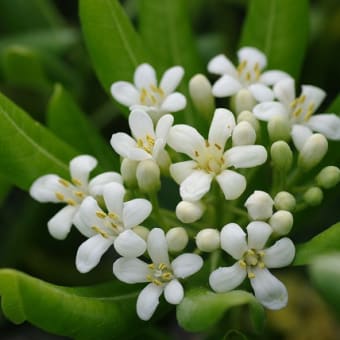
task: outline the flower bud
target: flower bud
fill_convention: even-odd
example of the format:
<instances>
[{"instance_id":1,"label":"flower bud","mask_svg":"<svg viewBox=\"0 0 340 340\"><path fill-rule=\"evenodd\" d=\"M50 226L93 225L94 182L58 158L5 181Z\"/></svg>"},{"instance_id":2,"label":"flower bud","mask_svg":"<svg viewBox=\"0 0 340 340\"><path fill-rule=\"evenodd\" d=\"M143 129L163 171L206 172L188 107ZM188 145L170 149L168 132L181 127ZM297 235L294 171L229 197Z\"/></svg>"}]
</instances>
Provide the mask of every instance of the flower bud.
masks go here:
<instances>
[{"instance_id":1,"label":"flower bud","mask_svg":"<svg viewBox=\"0 0 340 340\"><path fill-rule=\"evenodd\" d=\"M280 236L283 235L287 235L290 231L293 225L293 215L288 211L283 210L279 210L272 215L269 221L269 223L276 234Z\"/></svg>"},{"instance_id":2,"label":"flower bud","mask_svg":"<svg viewBox=\"0 0 340 340\"><path fill-rule=\"evenodd\" d=\"M311 206L316 206L320 204L322 202L323 198L323 193L321 189L317 187L312 187L305 192L303 198L306 203Z\"/></svg>"},{"instance_id":3,"label":"flower bud","mask_svg":"<svg viewBox=\"0 0 340 340\"><path fill-rule=\"evenodd\" d=\"M166 238L168 245L168 247L169 251L174 252L178 252L183 250L186 246L189 240L188 235L186 231L183 227L177 227L170 229L166 234Z\"/></svg>"},{"instance_id":4,"label":"flower bud","mask_svg":"<svg viewBox=\"0 0 340 340\"><path fill-rule=\"evenodd\" d=\"M276 115L269 120L267 127L269 135L271 141L275 141L282 140L287 142L290 140L291 136L291 127L289 121L287 117L282 115Z\"/></svg>"},{"instance_id":5,"label":"flower bud","mask_svg":"<svg viewBox=\"0 0 340 340\"><path fill-rule=\"evenodd\" d=\"M320 171L320 172L316 177L316 181L319 186L326 189L329 189L335 186L339 183L340 179L340 170L338 167L334 166L328 166L324 168Z\"/></svg>"},{"instance_id":6,"label":"flower bud","mask_svg":"<svg viewBox=\"0 0 340 340\"><path fill-rule=\"evenodd\" d=\"M197 111L207 118L211 118L212 115L215 109L215 102L214 97L212 94L212 88L210 83L206 76L202 74L198 74L191 78L189 85L189 91L194 105Z\"/></svg>"},{"instance_id":7,"label":"flower bud","mask_svg":"<svg viewBox=\"0 0 340 340\"><path fill-rule=\"evenodd\" d=\"M144 160L139 163L137 167L136 174L138 185L142 192L150 193L155 192L159 190L161 185L160 180L160 170L158 165L152 160L148 159L149 160Z\"/></svg>"},{"instance_id":8,"label":"flower bud","mask_svg":"<svg viewBox=\"0 0 340 340\"><path fill-rule=\"evenodd\" d=\"M237 123L239 123L242 121L246 121L251 124L257 134L259 132L260 126L259 122L252 112L248 111L242 111L237 117Z\"/></svg>"},{"instance_id":9,"label":"flower bud","mask_svg":"<svg viewBox=\"0 0 340 340\"><path fill-rule=\"evenodd\" d=\"M218 230L216 229L208 228L200 231L196 236L196 244L198 248L202 251L207 252L211 252L217 250L220 246L220 234Z\"/></svg>"},{"instance_id":10,"label":"flower bud","mask_svg":"<svg viewBox=\"0 0 340 340\"><path fill-rule=\"evenodd\" d=\"M138 163L138 161L132 160L126 158L125 157L121 163L120 171L125 185L129 187L136 187L137 185L136 171Z\"/></svg>"},{"instance_id":11,"label":"flower bud","mask_svg":"<svg viewBox=\"0 0 340 340\"><path fill-rule=\"evenodd\" d=\"M269 194L263 191L256 191L251 195L250 195L245 203L249 215L252 220L265 220L271 217L273 212L273 206L274 202Z\"/></svg>"},{"instance_id":12,"label":"flower bud","mask_svg":"<svg viewBox=\"0 0 340 340\"><path fill-rule=\"evenodd\" d=\"M306 171L310 170L318 164L326 154L328 147L328 143L326 138L321 134L315 133L308 138L305 142L303 146L299 155L298 162L298 166L302 168Z\"/></svg>"},{"instance_id":13,"label":"flower bud","mask_svg":"<svg viewBox=\"0 0 340 340\"><path fill-rule=\"evenodd\" d=\"M205 209L204 205L200 202L196 202L180 201L176 207L176 215L179 220L184 223L192 223L198 220L202 217L203 214Z\"/></svg>"},{"instance_id":14,"label":"flower bud","mask_svg":"<svg viewBox=\"0 0 340 340\"><path fill-rule=\"evenodd\" d=\"M158 155L157 159L157 163L159 166L160 170L163 175L168 176L169 174L169 168L171 164L171 160L169 155L167 151L163 150L161 150Z\"/></svg>"},{"instance_id":15,"label":"flower bud","mask_svg":"<svg viewBox=\"0 0 340 340\"><path fill-rule=\"evenodd\" d=\"M236 114L238 114L245 110L252 110L256 103L256 100L248 89L242 88L244 89L239 90L235 96L233 96L234 107L235 109Z\"/></svg>"},{"instance_id":16,"label":"flower bud","mask_svg":"<svg viewBox=\"0 0 340 340\"><path fill-rule=\"evenodd\" d=\"M281 191L275 196L274 200L275 208L279 210L283 210L292 211L295 209L296 205L296 200L294 196L288 192L284 191Z\"/></svg>"},{"instance_id":17,"label":"flower bud","mask_svg":"<svg viewBox=\"0 0 340 340\"><path fill-rule=\"evenodd\" d=\"M287 143L283 141L278 141L274 143L273 143L271 147L271 156L274 168L281 171L286 172L291 168L293 159L293 155L292 151Z\"/></svg>"},{"instance_id":18,"label":"flower bud","mask_svg":"<svg viewBox=\"0 0 340 340\"><path fill-rule=\"evenodd\" d=\"M134 232L144 240L147 241L148 236L149 232L150 232L148 228L144 227L145 226L138 225L131 229L134 231Z\"/></svg>"},{"instance_id":19,"label":"flower bud","mask_svg":"<svg viewBox=\"0 0 340 340\"><path fill-rule=\"evenodd\" d=\"M245 121L242 121L236 125L233 131L232 138L232 140L233 146L246 145L251 145L255 143L256 137L256 133L254 129L250 123Z\"/></svg>"}]
</instances>

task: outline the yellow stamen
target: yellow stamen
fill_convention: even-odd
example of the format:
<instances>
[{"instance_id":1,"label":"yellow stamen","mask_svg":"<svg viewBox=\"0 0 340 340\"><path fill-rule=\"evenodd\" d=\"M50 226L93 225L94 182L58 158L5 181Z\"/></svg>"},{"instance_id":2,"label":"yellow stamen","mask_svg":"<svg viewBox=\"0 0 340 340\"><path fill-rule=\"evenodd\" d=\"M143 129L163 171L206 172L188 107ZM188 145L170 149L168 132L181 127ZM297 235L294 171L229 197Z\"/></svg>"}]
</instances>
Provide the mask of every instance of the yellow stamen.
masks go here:
<instances>
[{"instance_id":1,"label":"yellow stamen","mask_svg":"<svg viewBox=\"0 0 340 340\"><path fill-rule=\"evenodd\" d=\"M59 183L65 187L69 187L70 183L64 179L60 178L58 181Z\"/></svg>"},{"instance_id":2,"label":"yellow stamen","mask_svg":"<svg viewBox=\"0 0 340 340\"><path fill-rule=\"evenodd\" d=\"M152 270L156 269L155 268L155 267L154 263L152 263L148 265L148 268Z\"/></svg>"},{"instance_id":3,"label":"yellow stamen","mask_svg":"<svg viewBox=\"0 0 340 340\"><path fill-rule=\"evenodd\" d=\"M247 266L245 261L243 260L239 260L239 264L241 267L241 268L245 269Z\"/></svg>"},{"instance_id":4,"label":"yellow stamen","mask_svg":"<svg viewBox=\"0 0 340 340\"><path fill-rule=\"evenodd\" d=\"M109 238L109 235L104 231L97 226L92 226L91 229L102 236L102 237L107 238Z\"/></svg>"},{"instance_id":5,"label":"yellow stamen","mask_svg":"<svg viewBox=\"0 0 340 340\"><path fill-rule=\"evenodd\" d=\"M64 201L69 205L74 206L76 205L76 202L72 199L68 199Z\"/></svg>"},{"instance_id":6,"label":"yellow stamen","mask_svg":"<svg viewBox=\"0 0 340 340\"><path fill-rule=\"evenodd\" d=\"M80 198L84 198L85 196L86 195L82 192L80 191L76 191L74 192L75 196L76 196Z\"/></svg>"},{"instance_id":7,"label":"yellow stamen","mask_svg":"<svg viewBox=\"0 0 340 340\"><path fill-rule=\"evenodd\" d=\"M65 196L61 193L60 192L56 192L55 195L58 200L63 201L64 201Z\"/></svg>"},{"instance_id":8,"label":"yellow stamen","mask_svg":"<svg viewBox=\"0 0 340 340\"><path fill-rule=\"evenodd\" d=\"M298 109L293 112L293 116L297 117L301 114L302 110L302 108L300 108Z\"/></svg>"},{"instance_id":9,"label":"yellow stamen","mask_svg":"<svg viewBox=\"0 0 340 340\"><path fill-rule=\"evenodd\" d=\"M116 213L112 212L109 212L108 216L110 216L108 217L114 220L118 219L119 217Z\"/></svg>"},{"instance_id":10,"label":"yellow stamen","mask_svg":"<svg viewBox=\"0 0 340 340\"><path fill-rule=\"evenodd\" d=\"M153 279L152 282L153 283L158 286L161 286L162 284L162 282L161 281L157 279Z\"/></svg>"},{"instance_id":11,"label":"yellow stamen","mask_svg":"<svg viewBox=\"0 0 340 340\"><path fill-rule=\"evenodd\" d=\"M222 148L219 144L215 143L214 146L219 150L223 149Z\"/></svg>"},{"instance_id":12,"label":"yellow stamen","mask_svg":"<svg viewBox=\"0 0 340 340\"><path fill-rule=\"evenodd\" d=\"M81 185L82 187L82 183L79 179L73 178L72 179L73 184L80 187Z\"/></svg>"},{"instance_id":13,"label":"yellow stamen","mask_svg":"<svg viewBox=\"0 0 340 340\"><path fill-rule=\"evenodd\" d=\"M107 216L106 213L105 213L102 211L96 211L96 216L102 219L103 219Z\"/></svg>"},{"instance_id":14,"label":"yellow stamen","mask_svg":"<svg viewBox=\"0 0 340 340\"><path fill-rule=\"evenodd\" d=\"M248 272L248 278L251 279L255 278L255 274L252 272Z\"/></svg>"},{"instance_id":15,"label":"yellow stamen","mask_svg":"<svg viewBox=\"0 0 340 340\"><path fill-rule=\"evenodd\" d=\"M168 268L167 267L166 264L162 263L161 262L158 266L159 271L160 270L164 270Z\"/></svg>"}]
</instances>

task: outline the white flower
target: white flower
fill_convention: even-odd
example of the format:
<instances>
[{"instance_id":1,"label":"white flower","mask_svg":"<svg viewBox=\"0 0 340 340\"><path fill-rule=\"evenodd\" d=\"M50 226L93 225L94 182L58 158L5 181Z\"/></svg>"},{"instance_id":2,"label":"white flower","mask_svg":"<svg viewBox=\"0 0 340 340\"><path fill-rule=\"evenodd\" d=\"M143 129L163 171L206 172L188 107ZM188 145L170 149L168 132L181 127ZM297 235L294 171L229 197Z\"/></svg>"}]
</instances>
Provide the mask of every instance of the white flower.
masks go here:
<instances>
[{"instance_id":1,"label":"white flower","mask_svg":"<svg viewBox=\"0 0 340 340\"><path fill-rule=\"evenodd\" d=\"M267 193L263 191L254 191L254 193L249 196L245 203L246 209L247 207L248 214L252 220L266 220L270 218L272 216L273 212L273 208L274 202L270 195Z\"/></svg>"},{"instance_id":2,"label":"white flower","mask_svg":"<svg viewBox=\"0 0 340 340\"><path fill-rule=\"evenodd\" d=\"M163 231L159 228L155 228L150 231L147 242L148 253L151 259L152 263L148 264L136 258L127 258L123 257L114 262L113 268L113 272L119 280L131 284L145 282L150 282L141 292L138 297L137 304L137 314L143 320L150 320L159 303L159 297L164 291L164 296L167 302L174 304L179 304L182 300L184 296L184 292L182 284L177 280L190 276L199 271L203 264L203 260L199 255L187 253L181 255L177 257L170 263L166 238Z\"/></svg>"},{"instance_id":3,"label":"white flower","mask_svg":"<svg viewBox=\"0 0 340 340\"><path fill-rule=\"evenodd\" d=\"M187 125L176 125L171 128L168 138L168 143L172 148L178 152L184 153L193 159L191 160L172 164L170 168L170 172L175 181L180 184L180 195L184 201L194 202L199 200L209 191L212 180L216 178L227 200L236 199L243 193L246 187L246 180L244 176L228 168L232 167L239 168L249 168L257 166L264 163L267 157L267 153L264 147L259 145L243 145L235 146L226 151L224 150L226 142L232 134L235 127L235 120L233 115L229 110L223 109L216 109L209 131L208 140L204 140L197 130Z\"/></svg>"},{"instance_id":4,"label":"white flower","mask_svg":"<svg viewBox=\"0 0 340 340\"><path fill-rule=\"evenodd\" d=\"M154 69L151 65L145 63L138 66L134 74L134 85L125 81L119 81L112 84L111 88L111 92L114 98L120 103L131 108L132 109L138 107L143 109L148 112L155 122L165 113L176 112L185 108L186 104L186 98L181 93L173 92L179 84L183 76L184 72L183 68L179 66L175 66L167 70L163 75L159 85L157 85L156 73Z\"/></svg>"},{"instance_id":5,"label":"white flower","mask_svg":"<svg viewBox=\"0 0 340 340\"><path fill-rule=\"evenodd\" d=\"M96 167L97 161L94 157L87 155L82 155L71 159L70 166L71 181L66 180L55 174L50 174L40 177L31 185L30 194L36 201L43 202L64 203L68 205L62 209L53 217L48 222L48 229L51 235L58 239L64 239L68 234L73 223L75 223L74 218L83 199L88 196L95 196L102 195L103 186L108 183L113 182L122 183L121 177L118 173L112 172L107 172L99 175L88 181L90 172Z\"/></svg>"},{"instance_id":6,"label":"white flower","mask_svg":"<svg viewBox=\"0 0 340 340\"><path fill-rule=\"evenodd\" d=\"M221 231L221 248L238 261L230 267L221 267L211 273L209 279L210 285L215 292L226 292L235 288L241 284L247 275L257 298L262 304L268 308L273 310L280 309L286 306L288 299L288 294L284 285L269 272L267 268L279 268L287 266L292 262L295 255L295 248L293 242L288 238L282 238L269 248L263 249L272 231L271 227L265 222L256 221L249 224L247 228L248 239L246 241L246 233L242 230L240 226L234 223L227 224Z\"/></svg>"},{"instance_id":7,"label":"white flower","mask_svg":"<svg viewBox=\"0 0 340 340\"><path fill-rule=\"evenodd\" d=\"M261 74L262 70L266 67L267 61L266 57L262 52L255 48L251 47L243 47L237 52L239 64L238 63L237 69L228 58L221 54L216 56L209 62L208 67L209 72L216 74L221 75L221 78L217 80L213 86L212 93L217 97L225 97L235 95L242 89L248 89L254 98L259 102L268 101L273 100L273 92L269 87L284 78L290 77L287 73L277 70L267 71Z\"/></svg>"},{"instance_id":8,"label":"white flower","mask_svg":"<svg viewBox=\"0 0 340 340\"><path fill-rule=\"evenodd\" d=\"M118 183L110 183L104 187L103 196L107 211L106 213L100 208L96 200L91 197L87 197L83 202L76 217L77 221L76 225L80 232L89 238L78 247L76 258L76 266L79 271L83 273L87 272L94 268L99 262L102 256L112 244L120 255L128 257L134 257L142 255L146 249L146 244L144 240L134 232L131 229L145 220L151 212L152 208L151 203L144 199L135 199L125 202L123 200L125 193L124 187Z\"/></svg>"},{"instance_id":9,"label":"white flower","mask_svg":"<svg viewBox=\"0 0 340 340\"><path fill-rule=\"evenodd\" d=\"M281 115L287 118L291 125L291 133L293 141L298 150L301 150L307 138L311 136L313 131L319 132L329 139L336 140L340 140L340 118L333 114L328 113L313 115L322 102L325 96L325 92L321 89L317 87L309 85L303 85L301 95L296 98L295 89L295 84L293 79L283 79L274 86L274 93L279 102L272 101L256 105L253 110L255 116L260 120L269 121L273 116Z\"/></svg>"}]
</instances>

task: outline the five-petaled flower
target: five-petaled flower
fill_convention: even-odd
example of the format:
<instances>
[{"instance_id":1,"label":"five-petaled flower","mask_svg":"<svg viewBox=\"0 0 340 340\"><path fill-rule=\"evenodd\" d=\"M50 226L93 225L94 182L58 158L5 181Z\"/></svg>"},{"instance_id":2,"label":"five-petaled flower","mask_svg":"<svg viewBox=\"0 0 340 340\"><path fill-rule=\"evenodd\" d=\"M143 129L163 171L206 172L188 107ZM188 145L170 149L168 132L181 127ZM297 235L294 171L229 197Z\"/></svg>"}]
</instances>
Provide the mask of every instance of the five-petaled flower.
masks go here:
<instances>
[{"instance_id":1,"label":"five-petaled flower","mask_svg":"<svg viewBox=\"0 0 340 340\"><path fill-rule=\"evenodd\" d=\"M182 300L184 296L184 292L182 284L177 280L190 276L199 271L203 264L203 260L199 255L187 253L179 255L170 263L168 252L168 247L164 231L156 227L150 231L147 242L147 250L152 262L148 264L137 258L129 258L123 257L114 262L113 271L117 278L122 281L130 284L144 282L150 282L141 292L138 297L136 307L138 316L143 320L150 320L159 303L159 297L164 291L164 296L167 302L174 304L179 304Z\"/></svg>"},{"instance_id":2,"label":"five-petaled flower","mask_svg":"<svg viewBox=\"0 0 340 340\"><path fill-rule=\"evenodd\" d=\"M209 281L210 285L215 292L226 292L235 288L241 284L247 275L257 298L263 305L270 309L280 309L286 306L288 299L288 294L284 285L269 272L267 268L279 268L287 266L293 261L295 254L295 248L293 242L288 238L282 238L269 248L264 248L267 241L272 232L272 228L265 222L256 221L248 224L247 229L248 237L246 241L246 234L238 224L234 223L230 223L223 227L220 237L221 241L221 248L238 261L230 267L221 267L217 269L210 274Z\"/></svg>"}]
</instances>

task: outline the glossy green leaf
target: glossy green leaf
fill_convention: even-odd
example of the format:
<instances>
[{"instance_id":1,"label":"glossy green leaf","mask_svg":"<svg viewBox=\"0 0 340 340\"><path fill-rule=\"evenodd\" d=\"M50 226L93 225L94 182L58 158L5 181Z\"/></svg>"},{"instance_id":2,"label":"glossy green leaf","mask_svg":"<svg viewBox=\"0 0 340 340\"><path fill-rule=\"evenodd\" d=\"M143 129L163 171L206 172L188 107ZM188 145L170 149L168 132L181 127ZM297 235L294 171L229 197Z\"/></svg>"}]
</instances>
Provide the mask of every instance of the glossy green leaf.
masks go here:
<instances>
[{"instance_id":1,"label":"glossy green leaf","mask_svg":"<svg viewBox=\"0 0 340 340\"><path fill-rule=\"evenodd\" d=\"M318 256L338 251L340 251L340 223L337 223L319 234L308 241L296 247L296 255L294 260L293 265L304 265L309 264Z\"/></svg>"},{"instance_id":2,"label":"glossy green leaf","mask_svg":"<svg viewBox=\"0 0 340 340\"><path fill-rule=\"evenodd\" d=\"M180 325L188 331L195 332L205 331L216 324L223 316L226 311L233 307L241 306L247 304L250 306L250 315L255 331L259 332L263 329L264 315L264 309L262 306L253 295L247 292L237 290L226 293L215 293L209 290L201 288L197 288L186 292L185 298L183 300L177 307L177 318Z\"/></svg>"},{"instance_id":3,"label":"glossy green leaf","mask_svg":"<svg viewBox=\"0 0 340 340\"><path fill-rule=\"evenodd\" d=\"M121 6L117 0L80 0L80 17L84 36L87 47L93 62L94 67L98 77L106 91L109 91L111 84L116 81L121 80L132 80L135 68L141 63L147 61L146 55L147 49L142 43L139 36L134 29L129 19Z\"/></svg>"},{"instance_id":4,"label":"glossy green leaf","mask_svg":"<svg viewBox=\"0 0 340 340\"><path fill-rule=\"evenodd\" d=\"M114 166L118 170L119 159L110 146L109 141L105 141L100 135L99 132L93 124L81 110L68 92L60 85L56 85L52 96L49 103L47 115L47 124L54 133L81 152L91 154L98 159L100 165L108 170L112 170Z\"/></svg>"},{"instance_id":5,"label":"glossy green leaf","mask_svg":"<svg viewBox=\"0 0 340 340\"><path fill-rule=\"evenodd\" d=\"M299 75L304 57L308 39L308 21L309 13L308 0L287 0L283 1L279 0L254 0L249 2L249 6L247 15L242 34L241 46L253 46L258 48L266 54L268 59L268 69L281 69L289 73L295 78Z\"/></svg>"},{"instance_id":6,"label":"glossy green leaf","mask_svg":"<svg viewBox=\"0 0 340 340\"><path fill-rule=\"evenodd\" d=\"M77 155L76 151L60 140L47 129L33 119L26 113L3 95L0 94L0 125L2 132L0 135L0 172L7 180L23 189L28 189L32 182L38 177L47 173L56 173L62 176L69 176L68 163L70 159Z\"/></svg>"},{"instance_id":7,"label":"glossy green leaf","mask_svg":"<svg viewBox=\"0 0 340 340\"><path fill-rule=\"evenodd\" d=\"M2 308L5 315L8 319L17 324L27 321L53 334L67 336L73 339L114 339L138 332L140 322L137 317L135 309L136 299L139 292L133 285L128 285L115 281L96 286L73 288L54 285L32 277L14 270L4 269L0 271L0 291Z\"/></svg>"},{"instance_id":8,"label":"glossy green leaf","mask_svg":"<svg viewBox=\"0 0 340 340\"><path fill-rule=\"evenodd\" d=\"M0 204L5 200L8 194L12 187L11 183L2 175L0 175Z\"/></svg>"}]
</instances>

